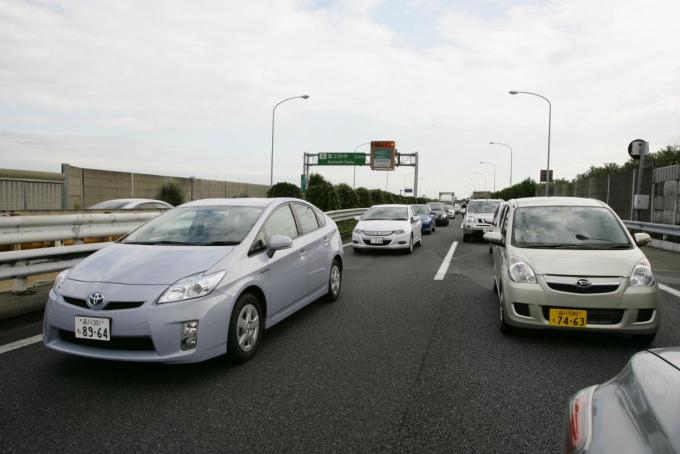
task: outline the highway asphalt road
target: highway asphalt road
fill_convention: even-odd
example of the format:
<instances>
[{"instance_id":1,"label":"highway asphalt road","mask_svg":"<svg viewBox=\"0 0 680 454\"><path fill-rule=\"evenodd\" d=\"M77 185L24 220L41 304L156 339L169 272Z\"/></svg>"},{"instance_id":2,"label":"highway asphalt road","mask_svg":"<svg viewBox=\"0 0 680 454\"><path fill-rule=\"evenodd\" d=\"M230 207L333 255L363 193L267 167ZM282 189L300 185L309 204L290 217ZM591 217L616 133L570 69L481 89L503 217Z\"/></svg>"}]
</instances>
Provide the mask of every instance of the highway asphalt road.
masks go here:
<instances>
[{"instance_id":1,"label":"highway asphalt road","mask_svg":"<svg viewBox=\"0 0 680 454\"><path fill-rule=\"evenodd\" d=\"M115 363L80 359L48 351L39 343L0 354L0 452L222 451L229 452L559 452L566 399L576 390L609 379L623 367L637 348L627 337L547 332L528 332L507 338L497 327L497 298L491 290L491 266L486 243L458 243L452 262L442 280L433 280L454 240L462 240L459 218L448 227L439 228L411 255L381 253L356 255L347 247L342 296L335 304L314 303L267 332L257 356L245 365L234 366L219 358L199 365L174 366ZM661 291L662 326L654 346L680 346L680 299Z\"/></svg>"}]
</instances>

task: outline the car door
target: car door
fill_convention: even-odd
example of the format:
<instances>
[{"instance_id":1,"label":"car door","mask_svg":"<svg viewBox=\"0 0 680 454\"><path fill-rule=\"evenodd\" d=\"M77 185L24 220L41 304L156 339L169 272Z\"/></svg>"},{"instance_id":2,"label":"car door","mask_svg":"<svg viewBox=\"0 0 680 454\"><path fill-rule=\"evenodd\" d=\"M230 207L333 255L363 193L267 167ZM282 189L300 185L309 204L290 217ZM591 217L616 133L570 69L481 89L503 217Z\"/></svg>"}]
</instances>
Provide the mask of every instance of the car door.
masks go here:
<instances>
[{"instance_id":1,"label":"car door","mask_svg":"<svg viewBox=\"0 0 680 454\"><path fill-rule=\"evenodd\" d=\"M292 304L298 301L309 293L308 266L307 262L308 258L307 253L299 234L293 213L289 204L285 203L274 210L265 222L257 236L251 249L251 254L264 254L264 257L257 257L261 260L266 259L266 265L261 272L269 272L268 311L268 318L274 316ZM270 238L275 234L287 236L294 240L292 248L276 251L272 257L267 259L266 253Z\"/></svg>"},{"instance_id":2,"label":"car door","mask_svg":"<svg viewBox=\"0 0 680 454\"><path fill-rule=\"evenodd\" d=\"M308 259L309 292L312 292L327 284L330 272L330 236L326 229L321 229L316 216L312 207L306 204L296 202L291 204L301 233L301 247L306 248Z\"/></svg>"},{"instance_id":3,"label":"car door","mask_svg":"<svg viewBox=\"0 0 680 454\"><path fill-rule=\"evenodd\" d=\"M416 216L412 208L413 207L408 207L407 209L409 220L410 218L412 232L414 237L414 243L420 242L422 239L422 224L420 218L420 216ZM415 221L412 219L417 218Z\"/></svg>"}]
</instances>

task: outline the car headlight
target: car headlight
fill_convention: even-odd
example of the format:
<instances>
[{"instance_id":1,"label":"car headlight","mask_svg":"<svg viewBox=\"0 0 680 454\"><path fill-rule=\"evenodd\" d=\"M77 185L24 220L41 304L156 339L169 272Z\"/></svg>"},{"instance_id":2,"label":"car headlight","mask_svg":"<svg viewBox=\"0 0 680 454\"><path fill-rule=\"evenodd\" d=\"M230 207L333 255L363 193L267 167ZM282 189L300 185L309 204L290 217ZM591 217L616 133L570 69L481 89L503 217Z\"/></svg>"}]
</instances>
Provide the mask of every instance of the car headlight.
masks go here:
<instances>
[{"instance_id":1,"label":"car headlight","mask_svg":"<svg viewBox=\"0 0 680 454\"><path fill-rule=\"evenodd\" d=\"M637 262L632 271L630 278L630 287L649 287L655 284L655 278L652 271L651 266L649 262L646 258L643 258Z\"/></svg>"},{"instance_id":2,"label":"car headlight","mask_svg":"<svg viewBox=\"0 0 680 454\"><path fill-rule=\"evenodd\" d=\"M362 230L358 229L354 229L354 233L361 235L361 234L365 234L366 233Z\"/></svg>"},{"instance_id":3,"label":"car headlight","mask_svg":"<svg viewBox=\"0 0 680 454\"><path fill-rule=\"evenodd\" d=\"M397 229L399 230L392 231L394 232L392 233L397 235L406 233L406 231L402 229Z\"/></svg>"},{"instance_id":4,"label":"car headlight","mask_svg":"<svg viewBox=\"0 0 680 454\"><path fill-rule=\"evenodd\" d=\"M68 269L59 273L56 277L54 281L53 287L53 291L58 295L60 294L60 291L63 284L66 279L68 274L70 270Z\"/></svg>"},{"instance_id":5,"label":"car headlight","mask_svg":"<svg viewBox=\"0 0 680 454\"><path fill-rule=\"evenodd\" d=\"M509 259L509 266L508 273L510 278L513 282L522 283L537 283L536 275L530 265L521 259L512 255Z\"/></svg>"},{"instance_id":6,"label":"car headlight","mask_svg":"<svg viewBox=\"0 0 680 454\"><path fill-rule=\"evenodd\" d=\"M158 300L158 304L180 301L202 297L208 295L215 289L226 273L225 271L220 271L206 276L202 273L198 273L179 280L168 287Z\"/></svg>"},{"instance_id":7,"label":"car headlight","mask_svg":"<svg viewBox=\"0 0 680 454\"><path fill-rule=\"evenodd\" d=\"M473 223L474 221L474 217L467 217L466 220L467 223Z\"/></svg>"},{"instance_id":8,"label":"car headlight","mask_svg":"<svg viewBox=\"0 0 680 454\"><path fill-rule=\"evenodd\" d=\"M444 213L443 212L440 216L440 219L445 218L446 218L447 215Z\"/></svg>"}]
</instances>

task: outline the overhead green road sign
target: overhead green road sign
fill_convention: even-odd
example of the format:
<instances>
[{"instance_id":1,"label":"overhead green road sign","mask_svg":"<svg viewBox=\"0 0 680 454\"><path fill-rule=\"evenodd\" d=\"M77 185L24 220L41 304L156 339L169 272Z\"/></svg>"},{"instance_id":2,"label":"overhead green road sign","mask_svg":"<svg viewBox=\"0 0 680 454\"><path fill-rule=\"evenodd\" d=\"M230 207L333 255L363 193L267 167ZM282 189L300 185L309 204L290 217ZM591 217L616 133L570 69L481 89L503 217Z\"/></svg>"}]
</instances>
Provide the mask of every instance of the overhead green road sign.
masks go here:
<instances>
[{"instance_id":1,"label":"overhead green road sign","mask_svg":"<svg viewBox=\"0 0 680 454\"><path fill-rule=\"evenodd\" d=\"M318 165L343 165L360 166L365 165L366 155L363 153L318 153Z\"/></svg>"}]
</instances>

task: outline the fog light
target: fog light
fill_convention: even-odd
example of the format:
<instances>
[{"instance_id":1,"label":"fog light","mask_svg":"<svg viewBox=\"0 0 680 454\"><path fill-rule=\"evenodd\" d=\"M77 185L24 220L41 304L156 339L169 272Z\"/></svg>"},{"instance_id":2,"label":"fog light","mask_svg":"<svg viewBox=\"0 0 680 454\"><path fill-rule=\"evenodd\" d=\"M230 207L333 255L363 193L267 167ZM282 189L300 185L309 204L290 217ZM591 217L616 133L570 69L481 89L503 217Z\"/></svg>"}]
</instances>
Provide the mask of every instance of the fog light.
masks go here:
<instances>
[{"instance_id":1,"label":"fog light","mask_svg":"<svg viewBox=\"0 0 680 454\"><path fill-rule=\"evenodd\" d=\"M193 349L197 346L198 326L198 320L191 320L183 323L182 333L181 340L181 350L187 350Z\"/></svg>"}]
</instances>

